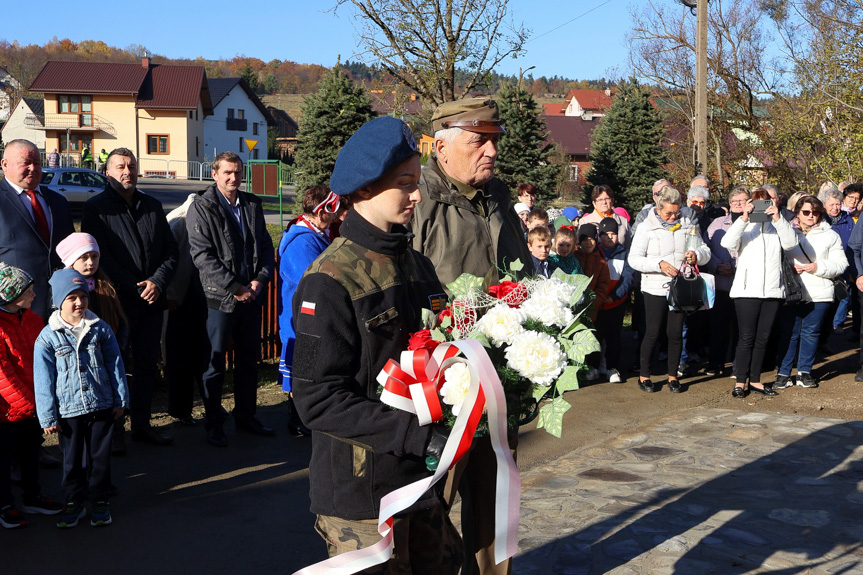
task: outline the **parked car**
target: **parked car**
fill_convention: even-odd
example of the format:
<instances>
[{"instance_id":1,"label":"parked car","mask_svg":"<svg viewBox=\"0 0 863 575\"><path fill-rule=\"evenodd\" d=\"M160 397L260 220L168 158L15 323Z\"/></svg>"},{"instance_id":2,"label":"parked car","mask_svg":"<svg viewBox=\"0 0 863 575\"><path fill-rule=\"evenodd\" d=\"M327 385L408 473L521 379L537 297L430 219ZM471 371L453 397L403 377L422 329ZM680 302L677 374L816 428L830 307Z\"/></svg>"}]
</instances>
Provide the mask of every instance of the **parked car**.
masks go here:
<instances>
[{"instance_id":1,"label":"parked car","mask_svg":"<svg viewBox=\"0 0 863 575\"><path fill-rule=\"evenodd\" d=\"M72 209L80 210L85 201L104 190L108 182L107 178L94 170L79 168L43 168L41 184L46 187L65 196Z\"/></svg>"}]
</instances>

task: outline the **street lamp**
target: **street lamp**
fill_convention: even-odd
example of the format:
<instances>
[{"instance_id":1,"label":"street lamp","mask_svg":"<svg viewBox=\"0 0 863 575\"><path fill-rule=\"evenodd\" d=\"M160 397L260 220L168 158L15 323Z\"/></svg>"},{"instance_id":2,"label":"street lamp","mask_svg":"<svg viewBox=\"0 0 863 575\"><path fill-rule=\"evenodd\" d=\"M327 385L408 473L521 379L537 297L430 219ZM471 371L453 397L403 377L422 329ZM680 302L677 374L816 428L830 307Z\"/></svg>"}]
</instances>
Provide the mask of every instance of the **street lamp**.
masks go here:
<instances>
[{"instance_id":1,"label":"street lamp","mask_svg":"<svg viewBox=\"0 0 863 575\"><path fill-rule=\"evenodd\" d=\"M694 137L695 143L694 158L694 175L704 175L706 170L707 156L707 90L706 86L707 72L707 66L708 0L677 0L682 4L690 9L697 16L696 41L696 76L695 99L695 132Z\"/></svg>"}]
</instances>

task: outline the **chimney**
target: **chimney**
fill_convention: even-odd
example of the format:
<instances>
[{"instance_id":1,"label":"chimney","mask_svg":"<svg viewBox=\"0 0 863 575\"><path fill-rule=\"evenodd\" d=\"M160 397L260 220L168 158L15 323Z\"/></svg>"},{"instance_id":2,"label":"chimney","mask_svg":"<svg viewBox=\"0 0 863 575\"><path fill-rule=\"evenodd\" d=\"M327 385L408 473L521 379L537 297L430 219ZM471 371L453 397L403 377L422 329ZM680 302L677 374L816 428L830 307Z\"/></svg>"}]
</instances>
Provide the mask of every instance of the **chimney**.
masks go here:
<instances>
[{"instance_id":1,"label":"chimney","mask_svg":"<svg viewBox=\"0 0 863 575\"><path fill-rule=\"evenodd\" d=\"M142 67L145 68L149 69L150 65L150 58L145 56L146 57L142 57L141 62Z\"/></svg>"},{"instance_id":2,"label":"chimney","mask_svg":"<svg viewBox=\"0 0 863 575\"><path fill-rule=\"evenodd\" d=\"M608 88L607 87L604 91L607 96L611 96L611 90Z\"/></svg>"}]
</instances>

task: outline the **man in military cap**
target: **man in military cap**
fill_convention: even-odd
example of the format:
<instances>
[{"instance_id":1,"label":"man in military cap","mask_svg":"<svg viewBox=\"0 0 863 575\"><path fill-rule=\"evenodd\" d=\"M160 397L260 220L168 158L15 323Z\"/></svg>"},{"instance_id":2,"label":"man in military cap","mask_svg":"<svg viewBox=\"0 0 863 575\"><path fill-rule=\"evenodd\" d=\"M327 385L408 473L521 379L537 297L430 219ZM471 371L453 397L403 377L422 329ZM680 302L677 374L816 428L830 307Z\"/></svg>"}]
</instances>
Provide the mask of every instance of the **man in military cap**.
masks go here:
<instances>
[{"instance_id":1,"label":"man in military cap","mask_svg":"<svg viewBox=\"0 0 863 575\"><path fill-rule=\"evenodd\" d=\"M424 200L416 206L411 223L414 239L414 248L430 258L442 284L447 285L465 272L484 278L491 270L493 282L498 282L500 270L508 271L511 263L519 259L524 266L521 275L533 275L532 260L525 241L520 220L512 207L510 189L494 175L498 139L504 131L496 102L486 96L441 104L432 116L435 154L424 166L419 185ZM511 573L511 560L494 564L494 537L495 459L488 437L476 440L469 457L465 457L450 471L445 497L451 506L457 488L462 497L462 529L466 555L462 573ZM514 456L517 443L517 429L509 437Z\"/></svg>"}]
</instances>

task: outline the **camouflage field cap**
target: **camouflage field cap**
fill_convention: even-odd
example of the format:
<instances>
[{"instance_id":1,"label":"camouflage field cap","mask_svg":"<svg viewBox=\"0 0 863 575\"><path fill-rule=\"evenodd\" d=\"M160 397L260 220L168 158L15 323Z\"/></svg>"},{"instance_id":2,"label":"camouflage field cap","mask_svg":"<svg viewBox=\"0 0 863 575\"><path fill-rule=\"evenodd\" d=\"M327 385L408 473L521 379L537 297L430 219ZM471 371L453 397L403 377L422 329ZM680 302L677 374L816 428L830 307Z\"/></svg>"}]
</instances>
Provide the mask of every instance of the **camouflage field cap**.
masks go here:
<instances>
[{"instance_id":1,"label":"camouflage field cap","mask_svg":"<svg viewBox=\"0 0 863 575\"><path fill-rule=\"evenodd\" d=\"M501 125L498 106L494 100L488 97L475 97L444 103L437 108L432 117L434 131L451 128L460 128L468 131L480 133L504 133L505 129Z\"/></svg>"}]
</instances>

